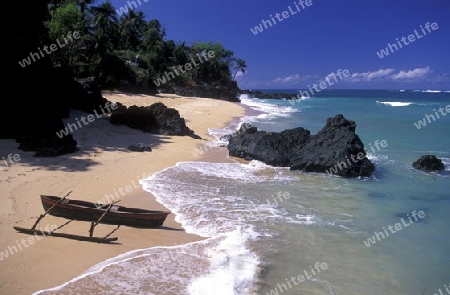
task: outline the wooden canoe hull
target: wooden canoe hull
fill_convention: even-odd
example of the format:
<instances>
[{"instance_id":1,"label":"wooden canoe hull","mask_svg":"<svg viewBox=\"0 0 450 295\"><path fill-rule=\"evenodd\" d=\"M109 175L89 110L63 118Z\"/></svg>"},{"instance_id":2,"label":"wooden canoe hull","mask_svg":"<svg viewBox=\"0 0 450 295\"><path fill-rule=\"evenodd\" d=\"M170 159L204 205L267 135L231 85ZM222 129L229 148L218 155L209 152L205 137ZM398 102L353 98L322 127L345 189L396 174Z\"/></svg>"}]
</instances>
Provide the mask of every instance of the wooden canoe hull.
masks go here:
<instances>
[{"instance_id":1,"label":"wooden canoe hull","mask_svg":"<svg viewBox=\"0 0 450 295\"><path fill-rule=\"evenodd\" d=\"M101 218L101 219L99 223L113 225L117 225L141 228L154 228L162 226L166 218L171 213L166 211L147 210L113 205L110 211L108 211L102 218L102 216L108 208L108 204L99 204L78 200L69 200L67 199L55 205L61 198L54 196L41 195L41 199L44 210L47 210L54 206L47 214L72 220L92 222L96 222Z\"/></svg>"}]
</instances>

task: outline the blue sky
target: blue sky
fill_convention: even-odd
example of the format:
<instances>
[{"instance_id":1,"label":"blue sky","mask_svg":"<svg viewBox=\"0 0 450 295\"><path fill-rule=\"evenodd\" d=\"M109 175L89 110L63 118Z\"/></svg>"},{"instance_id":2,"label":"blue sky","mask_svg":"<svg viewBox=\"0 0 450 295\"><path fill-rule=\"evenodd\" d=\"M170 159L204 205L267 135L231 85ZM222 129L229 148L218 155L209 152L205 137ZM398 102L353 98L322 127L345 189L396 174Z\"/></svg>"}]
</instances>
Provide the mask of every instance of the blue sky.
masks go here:
<instances>
[{"instance_id":1,"label":"blue sky","mask_svg":"<svg viewBox=\"0 0 450 295\"><path fill-rule=\"evenodd\" d=\"M347 69L351 75L328 88L333 89L425 89L450 90L450 0L311 0L310 6L299 4L299 0L235 0L221 1L199 0L182 1L176 0L138 0L134 0L148 19L159 19L167 31L167 39L186 42L209 41L220 43L247 62L246 73L237 77L240 89L303 89L339 70ZM269 22L271 14L277 23L263 28L256 36L251 30L260 25L263 19ZM116 9L127 6L128 0L111 0ZM392 50L382 58L376 53L387 47L390 42ZM427 22L438 24L429 32L425 27ZM415 34L413 41L400 38ZM280 13L280 21L276 18L275 13ZM400 40L402 48L398 44L396 38ZM285 20L281 15L285 10ZM420 26L425 29L425 35Z\"/></svg>"}]
</instances>

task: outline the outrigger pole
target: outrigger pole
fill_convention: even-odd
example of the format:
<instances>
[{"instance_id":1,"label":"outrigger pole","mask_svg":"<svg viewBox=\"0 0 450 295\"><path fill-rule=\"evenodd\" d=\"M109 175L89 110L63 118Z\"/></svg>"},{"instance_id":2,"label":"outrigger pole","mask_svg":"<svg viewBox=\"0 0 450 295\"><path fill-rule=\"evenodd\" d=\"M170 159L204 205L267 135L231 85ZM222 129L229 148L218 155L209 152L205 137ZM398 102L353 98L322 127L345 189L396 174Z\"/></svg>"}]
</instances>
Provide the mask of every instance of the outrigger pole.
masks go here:
<instances>
[{"instance_id":1,"label":"outrigger pole","mask_svg":"<svg viewBox=\"0 0 450 295\"><path fill-rule=\"evenodd\" d=\"M120 227L120 224L112 231L104 237L93 237L93 232L94 228L98 225L103 218L110 210L113 204L117 203L119 201L109 204L108 208L97 221L91 223L91 227L89 231L89 236L85 236L63 233L54 232L63 227L69 223L73 221L73 218L65 223L52 231L46 231L36 230L36 227L41 220L58 204L73 192L71 191L68 193L49 208L45 213L40 215L34 224L30 229L14 226L13 228L19 232L29 234L48 236L61 237L83 241L87 241L99 243L110 243L119 239L116 237L108 237Z\"/></svg>"},{"instance_id":2,"label":"outrigger pole","mask_svg":"<svg viewBox=\"0 0 450 295\"><path fill-rule=\"evenodd\" d=\"M37 225L42 219L43 218L58 204L61 202L68 196L73 192L71 191L64 196L64 197L59 200L48 209L45 213L40 215L31 229L34 231Z\"/></svg>"}]
</instances>

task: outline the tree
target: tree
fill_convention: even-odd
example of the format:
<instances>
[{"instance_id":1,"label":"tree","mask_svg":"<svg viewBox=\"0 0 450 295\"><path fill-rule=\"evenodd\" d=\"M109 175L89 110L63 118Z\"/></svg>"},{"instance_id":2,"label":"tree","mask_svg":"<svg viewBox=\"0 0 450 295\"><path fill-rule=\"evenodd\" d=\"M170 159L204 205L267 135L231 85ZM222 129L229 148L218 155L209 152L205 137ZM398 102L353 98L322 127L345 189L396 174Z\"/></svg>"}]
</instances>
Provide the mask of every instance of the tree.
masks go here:
<instances>
[{"instance_id":1,"label":"tree","mask_svg":"<svg viewBox=\"0 0 450 295\"><path fill-rule=\"evenodd\" d=\"M144 13L140 11L136 13L134 10L130 9L127 14L123 14L120 19L119 29L121 38L122 38L125 52L127 50L137 51L142 39L147 26Z\"/></svg>"},{"instance_id":2,"label":"tree","mask_svg":"<svg viewBox=\"0 0 450 295\"><path fill-rule=\"evenodd\" d=\"M193 58L199 64L192 64L192 69L185 72L181 71L171 83L179 85L200 85L204 84L229 86L236 84L235 79L240 70L244 74L246 66L245 61L235 58L233 51L226 49L221 43L205 42L195 42L189 46L183 41L166 40L166 30L156 18L146 21L146 17L143 12L131 9L119 17L110 0L94 6L95 0L38 0L48 3L46 7L49 14L46 24L48 31L48 39L44 40L46 34L41 34L41 46L54 43L56 39L70 32L79 31L81 38L48 57L54 66L69 69L68 73L79 78L91 76L97 77L102 85L112 85L117 82L123 80L137 86L153 85L151 81L178 67L190 63ZM214 53L212 57L207 56L210 51Z\"/></svg>"},{"instance_id":3,"label":"tree","mask_svg":"<svg viewBox=\"0 0 450 295\"><path fill-rule=\"evenodd\" d=\"M227 84L227 82L231 80L231 73L230 69L232 62L234 53L230 50L225 49L223 45L219 43L205 42L196 42L191 46L193 54L198 55L208 54L210 51L214 53L214 57L203 63L198 66L198 73L197 80L211 84Z\"/></svg>"},{"instance_id":4,"label":"tree","mask_svg":"<svg viewBox=\"0 0 450 295\"><path fill-rule=\"evenodd\" d=\"M95 41L93 47L90 48L92 53L91 60L94 70L95 75L103 82L107 81L109 79L107 70L112 66L107 64L107 61L112 59L113 52L118 46L120 42L118 20L116 16L116 12L110 1L106 1L99 6L91 7L90 10L93 16L92 34Z\"/></svg>"},{"instance_id":5,"label":"tree","mask_svg":"<svg viewBox=\"0 0 450 295\"><path fill-rule=\"evenodd\" d=\"M115 49L119 43L119 34L118 20L116 16L116 12L113 6L110 1L107 1L96 7L91 7L90 10L94 17L94 25L93 23L94 32L93 33L97 40L96 49L100 50L100 54L110 53L114 47Z\"/></svg>"},{"instance_id":6,"label":"tree","mask_svg":"<svg viewBox=\"0 0 450 295\"><path fill-rule=\"evenodd\" d=\"M235 81L236 76L239 71L242 73L245 73L245 69L247 68L246 62L243 60L239 58L238 58L234 60L235 62L234 68L236 71L233 77L234 82Z\"/></svg>"},{"instance_id":7,"label":"tree","mask_svg":"<svg viewBox=\"0 0 450 295\"><path fill-rule=\"evenodd\" d=\"M75 49L80 42L74 39L66 39L67 36L73 37L73 33L76 32L80 37L86 30L86 24L84 21L82 13L77 7L75 3L67 3L67 4L59 6L51 10L51 19L45 22L45 25L48 29L48 35L51 43L55 43L57 40L64 45L52 54L53 65L67 69L71 67ZM62 40L68 40L67 44Z\"/></svg>"}]
</instances>

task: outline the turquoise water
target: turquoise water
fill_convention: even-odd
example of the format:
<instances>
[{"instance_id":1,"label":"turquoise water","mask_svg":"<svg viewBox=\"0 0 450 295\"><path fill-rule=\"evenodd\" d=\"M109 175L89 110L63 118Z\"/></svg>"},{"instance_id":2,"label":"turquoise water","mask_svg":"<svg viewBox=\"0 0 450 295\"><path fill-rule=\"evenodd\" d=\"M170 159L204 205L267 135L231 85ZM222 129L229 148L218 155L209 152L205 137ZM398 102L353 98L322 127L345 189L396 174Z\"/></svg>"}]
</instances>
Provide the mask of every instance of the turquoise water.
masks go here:
<instances>
[{"instance_id":1,"label":"turquoise water","mask_svg":"<svg viewBox=\"0 0 450 295\"><path fill-rule=\"evenodd\" d=\"M324 174L304 173L253 161L248 164L236 163L183 162L142 180L141 184L172 212L187 231L206 237L205 241L174 247L162 247L143 249L127 253L95 266L71 282L38 294L76 294L80 290L102 290L102 294L270 294L413 295L431 295L450 282L450 233L448 229L450 222L450 143L449 130L450 116L444 116L418 129L413 125L437 108L450 105L450 93L441 92L387 91L348 91L338 90L324 92L314 98L297 101L291 105L290 101L242 98L242 103L259 111L259 115L245 117L222 130L209 130L217 138L238 128L240 123L248 122L265 131L277 131L302 126L315 133L324 126L326 119L340 113L357 124L356 131L366 146L369 157L376 165L374 176L366 179L345 179ZM443 160L447 170L441 173L422 173L411 168L412 162L424 154L434 154ZM376 140L388 143L379 149L375 147Z\"/></svg>"},{"instance_id":2,"label":"turquoise water","mask_svg":"<svg viewBox=\"0 0 450 295\"><path fill-rule=\"evenodd\" d=\"M306 176L301 173L287 172L291 174L298 174L301 180L281 185L275 190L288 191L293 197L283 201L280 206L289 212L290 216L298 214L313 216L311 223L303 226L292 224L279 225L277 239L266 243L277 244L277 253L270 256L263 294L277 289L294 294L432 294L448 281L450 273L450 234L448 230L450 205L449 180L450 148L450 116L442 115L419 129L413 124L439 109L450 104L450 93L379 91L341 91L326 92L318 97L296 101L294 105L290 101L270 100L263 101L280 108L287 107L293 109L290 116L267 121L255 119L252 123L263 130L274 131L301 126L307 128L314 134L324 126L326 119L340 113L357 124L356 131L365 144L369 157L377 166L374 177L367 179L344 179L327 176ZM294 286L288 290L279 284L292 274L307 268L316 261L325 261L330 267L320 275L322 282ZM446 171L442 173L424 173L413 170L410 164L424 154L434 154L446 162ZM424 217L383 238L368 247L362 242L373 234L399 222L414 211L423 211ZM385 148L376 148L374 143L378 141L386 140Z\"/></svg>"}]
</instances>

